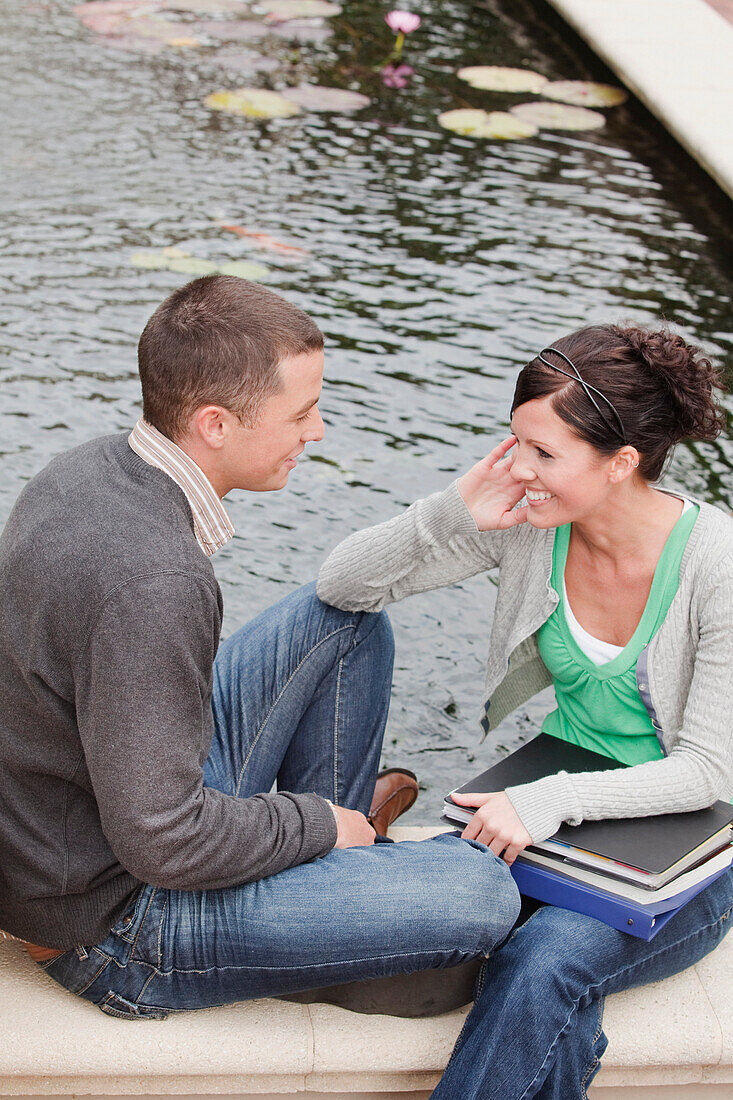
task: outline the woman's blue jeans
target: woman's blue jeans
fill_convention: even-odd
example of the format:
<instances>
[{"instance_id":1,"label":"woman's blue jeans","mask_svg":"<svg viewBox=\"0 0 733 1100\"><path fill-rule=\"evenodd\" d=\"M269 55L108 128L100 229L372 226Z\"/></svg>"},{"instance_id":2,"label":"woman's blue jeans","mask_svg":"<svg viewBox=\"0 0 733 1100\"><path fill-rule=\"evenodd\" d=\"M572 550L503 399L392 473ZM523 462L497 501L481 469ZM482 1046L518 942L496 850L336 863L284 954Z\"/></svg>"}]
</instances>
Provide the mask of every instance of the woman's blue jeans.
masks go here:
<instances>
[{"instance_id":1,"label":"woman's blue jeans","mask_svg":"<svg viewBox=\"0 0 733 1100\"><path fill-rule=\"evenodd\" d=\"M143 886L104 942L67 951L44 968L65 987L99 1005L106 1013L126 1018L161 1018L173 1012L393 974L452 965L487 953L510 932L519 911L519 896L506 867L485 846L448 835L432 840L334 850L324 857L249 884L220 890L184 891ZM313 791L349 807L368 812L376 778L389 702L393 656L392 634L386 614L346 613L321 603L312 584L291 594L223 642L215 661L212 703L216 732L204 770L205 784L242 798L270 790Z\"/></svg>"},{"instance_id":2,"label":"woman's blue jeans","mask_svg":"<svg viewBox=\"0 0 733 1100\"><path fill-rule=\"evenodd\" d=\"M540 907L482 967L477 984L476 999L433 1100L584 1100L608 1043L601 1027L605 995L659 980L698 962L720 942L730 927L733 907L733 870L728 871L686 906L649 943L622 933L592 918L550 906Z\"/></svg>"}]
</instances>

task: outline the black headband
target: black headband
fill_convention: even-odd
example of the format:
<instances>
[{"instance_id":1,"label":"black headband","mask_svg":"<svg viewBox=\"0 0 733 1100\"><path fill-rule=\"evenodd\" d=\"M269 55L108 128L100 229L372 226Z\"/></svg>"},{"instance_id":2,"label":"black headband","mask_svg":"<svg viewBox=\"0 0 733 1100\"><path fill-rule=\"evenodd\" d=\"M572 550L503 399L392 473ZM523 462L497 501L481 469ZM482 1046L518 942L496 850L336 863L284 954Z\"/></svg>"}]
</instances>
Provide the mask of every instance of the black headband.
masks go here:
<instances>
[{"instance_id":1,"label":"black headband","mask_svg":"<svg viewBox=\"0 0 733 1100\"><path fill-rule=\"evenodd\" d=\"M596 388L585 382L576 366L564 353L553 347L547 347L542 350L537 357L542 363L554 370L580 383L589 399L594 406L604 424L626 444L628 442L623 422L617 410L608 398ZM551 363L545 356L546 352L551 352L559 356L572 368L573 374ZM615 424L604 413L594 397L593 392L606 403L616 420Z\"/></svg>"}]
</instances>

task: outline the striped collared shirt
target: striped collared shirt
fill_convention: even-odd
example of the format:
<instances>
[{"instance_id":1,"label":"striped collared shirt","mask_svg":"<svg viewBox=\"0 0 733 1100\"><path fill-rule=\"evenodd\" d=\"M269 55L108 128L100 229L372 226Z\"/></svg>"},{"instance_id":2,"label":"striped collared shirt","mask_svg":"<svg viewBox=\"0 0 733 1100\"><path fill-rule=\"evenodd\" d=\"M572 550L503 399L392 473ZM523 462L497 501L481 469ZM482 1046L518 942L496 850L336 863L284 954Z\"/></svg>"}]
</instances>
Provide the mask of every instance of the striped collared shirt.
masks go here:
<instances>
[{"instance_id":1,"label":"striped collared shirt","mask_svg":"<svg viewBox=\"0 0 733 1100\"><path fill-rule=\"evenodd\" d=\"M164 471L184 492L193 515L195 537L206 555L211 556L231 539L234 533L234 527L221 501L208 479L197 464L180 448L141 417L128 438L129 446L146 462Z\"/></svg>"}]
</instances>

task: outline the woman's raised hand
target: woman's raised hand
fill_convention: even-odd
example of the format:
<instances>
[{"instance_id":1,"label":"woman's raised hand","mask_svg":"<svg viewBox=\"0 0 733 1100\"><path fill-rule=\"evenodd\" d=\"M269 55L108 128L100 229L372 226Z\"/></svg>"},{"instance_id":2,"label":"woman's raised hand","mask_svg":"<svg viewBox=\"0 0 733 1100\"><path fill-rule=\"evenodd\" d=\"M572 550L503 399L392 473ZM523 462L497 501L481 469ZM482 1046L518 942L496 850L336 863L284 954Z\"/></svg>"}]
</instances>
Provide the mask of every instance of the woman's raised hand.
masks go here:
<instances>
[{"instance_id":1,"label":"woman's raised hand","mask_svg":"<svg viewBox=\"0 0 733 1100\"><path fill-rule=\"evenodd\" d=\"M477 840L489 847L496 856L503 856L506 863L511 865L522 850L532 843L532 838L523 824L507 794L503 791L489 794L469 793L462 795L455 793L451 796L457 804L468 807L476 807L476 812L461 834L464 839Z\"/></svg>"},{"instance_id":2,"label":"woman's raised hand","mask_svg":"<svg viewBox=\"0 0 733 1100\"><path fill-rule=\"evenodd\" d=\"M457 481L457 488L480 530L503 530L525 522L527 518L527 506L515 508L524 495L524 488L511 475L513 456L507 454L516 442L515 436L511 436L496 447Z\"/></svg>"}]
</instances>

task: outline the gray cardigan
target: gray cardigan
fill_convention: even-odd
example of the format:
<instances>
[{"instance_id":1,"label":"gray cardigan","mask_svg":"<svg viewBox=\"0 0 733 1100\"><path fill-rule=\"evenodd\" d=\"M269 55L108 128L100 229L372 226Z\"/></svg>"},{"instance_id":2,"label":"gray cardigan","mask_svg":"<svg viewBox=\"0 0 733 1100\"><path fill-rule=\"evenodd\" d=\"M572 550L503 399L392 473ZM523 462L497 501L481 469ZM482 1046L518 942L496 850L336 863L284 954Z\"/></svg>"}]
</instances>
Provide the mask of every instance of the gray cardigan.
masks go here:
<instances>
[{"instance_id":1,"label":"gray cardigan","mask_svg":"<svg viewBox=\"0 0 733 1100\"><path fill-rule=\"evenodd\" d=\"M535 843L552 835L563 821L578 825L583 819L618 818L694 810L733 796L733 521L718 509L703 502L682 559L679 588L662 626L644 651L637 665L637 683L658 733L666 757L624 769L568 776L565 772L509 789L508 794ZM375 611L406 596L456 582L498 565L499 579L486 675L487 711L482 724L486 732L552 680L538 652L536 633L555 608L559 597L550 584L554 529L539 530L526 523L506 531L479 532L455 485L415 503L401 516L348 537L332 552L319 573L319 598L342 609Z\"/></svg>"}]
</instances>

